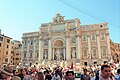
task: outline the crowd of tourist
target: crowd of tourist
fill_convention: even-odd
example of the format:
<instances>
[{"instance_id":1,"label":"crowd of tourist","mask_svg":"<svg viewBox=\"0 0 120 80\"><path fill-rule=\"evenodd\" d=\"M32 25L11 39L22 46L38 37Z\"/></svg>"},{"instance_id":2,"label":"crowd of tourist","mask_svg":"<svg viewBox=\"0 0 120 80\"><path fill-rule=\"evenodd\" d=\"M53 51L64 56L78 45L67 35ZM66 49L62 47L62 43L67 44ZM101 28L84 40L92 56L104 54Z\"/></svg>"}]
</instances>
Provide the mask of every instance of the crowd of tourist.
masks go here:
<instances>
[{"instance_id":1,"label":"crowd of tourist","mask_svg":"<svg viewBox=\"0 0 120 80\"><path fill-rule=\"evenodd\" d=\"M0 66L0 80L76 80L75 75L74 76L75 72L74 69L68 69L68 68L66 69L61 67L51 68L45 68L44 66L44 68L40 66L39 67L35 67L37 66L35 65L31 67L25 66L27 67L23 67L19 65L18 66L14 68L9 65L4 65L6 66ZM93 65L88 68L89 67L83 67L81 73L80 77L79 75L79 80L120 80L120 63L112 63L106 64L107 63L100 65Z\"/></svg>"}]
</instances>

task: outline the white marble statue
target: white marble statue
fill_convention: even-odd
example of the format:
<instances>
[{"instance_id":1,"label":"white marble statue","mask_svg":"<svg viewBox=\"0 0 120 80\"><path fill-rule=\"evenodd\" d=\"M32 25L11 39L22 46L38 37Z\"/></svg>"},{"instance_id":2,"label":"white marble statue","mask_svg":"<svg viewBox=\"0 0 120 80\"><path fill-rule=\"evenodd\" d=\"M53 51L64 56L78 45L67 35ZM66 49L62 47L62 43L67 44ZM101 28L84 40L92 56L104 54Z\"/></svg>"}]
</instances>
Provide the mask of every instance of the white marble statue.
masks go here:
<instances>
[{"instance_id":1,"label":"white marble statue","mask_svg":"<svg viewBox=\"0 0 120 80\"><path fill-rule=\"evenodd\" d=\"M72 58L76 58L76 52L75 48L72 48L71 54L72 56Z\"/></svg>"},{"instance_id":2,"label":"white marble statue","mask_svg":"<svg viewBox=\"0 0 120 80\"><path fill-rule=\"evenodd\" d=\"M48 56L47 50L45 50L44 55L44 59L47 59L47 54Z\"/></svg>"}]
</instances>

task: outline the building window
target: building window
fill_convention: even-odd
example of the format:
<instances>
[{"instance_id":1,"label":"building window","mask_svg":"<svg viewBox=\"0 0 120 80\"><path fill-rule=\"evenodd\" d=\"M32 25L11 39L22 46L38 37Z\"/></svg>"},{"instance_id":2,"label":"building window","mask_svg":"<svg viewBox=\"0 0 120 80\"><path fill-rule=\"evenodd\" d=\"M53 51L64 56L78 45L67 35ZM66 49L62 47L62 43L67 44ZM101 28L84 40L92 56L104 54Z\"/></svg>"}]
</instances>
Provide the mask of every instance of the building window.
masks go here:
<instances>
[{"instance_id":1,"label":"building window","mask_svg":"<svg viewBox=\"0 0 120 80\"><path fill-rule=\"evenodd\" d=\"M16 58L16 60L19 60L19 58Z\"/></svg>"},{"instance_id":2,"label":"building window","mask_svg":"<svg viewBox=\"0 0 120 80\"><path fill-rule=\"evenodd\" d=\"M19 55L19 53L15 54L18 55Z\"/></svg>"},{"instance_id":3,"label":"building window","mask_svg":"<svg viewBox=\"0 0 120 80\"><path fill-rule=\"evenodd\" d=\"M5 62L8 62L8 58L7 59L6 57Z\"/></svg>"},{"instance_id":4,"label":"building window","mask_svg":"<svg viewBox=\"0 0 120 80\"><path fill-rule=\"evenodd\" d=\"M87 36L85 35L83 35L82 40L85 41L87 40Z\"/></svg>"},{"instance_id":5,"label":"building window","mask_svg":"<svg viewBox=\"0 0 120 80\"><path fill-rule=\"evenodd\" d=\"M24 59L26 57L26 53L24 53Z\"/></svg>"},{"instance_id":6,"label":"building window","mask_svg":"<svg viewBox=\"0 0 120 80\"><path fill-rule=\"evenodd\" d=\"M6 51L6 55L8 55L8 51Z\"/></svg>"},{"instance_id":7,"label":"building window","mask_svg":"<svg viewBox=\"0 0 120 80\"><path fill-rule=\"evenodd\" d=\"M26 57L26 53L28 52L24 51L23 54L24 52L24 57L23 55L24 59Z\"/></svg>"},{"instance_id":8,"label":"building window","mask_svg":"<svg viewBox=\"0 0 120 80\"><path fill-rule=\"evenodd\" d=\"M39 40L37 40L36 45L39 45Z\"/></svg>"},{"instance_id":9,"label":"building window","mask_svg":"<svg viewBox=\"0 0 120 80\"><path fill-rule=\"evenodd\" d=\"M37 57L36 55L37 59L39 57L39 53L37 51Z\"/></svg>"},{"instance_id":10,"label":"building window","mask_svg":"<svg viewBox=\"0 0 120 80\"><path fill-rule=\"evenodd\" d=\"M87 66L87 62L84 62L84 65Z\"/></svg>"},{"instance_id":11,"label":"building window","mask_svg":"<svg viewBox=\"0 0 120 80\"><path fill-rule=\"evenodd\" d=\"M94 64L97 64L96 60L95 62L94 60Z\"/></svg>"},{"instance_id":12,"label":"building window","mask_svg":"<svg viewBox=\"0 0 120 80\"><path fill-rule=\"evenodd\" d=\"M106 46L102 47L102 55L105 56L106 56L106 47L104 47Z\"/></svg>"},{"instance_id":13,"label":"building window","mask_svg":"<svg viewBox=\"0 0 120 80\"><path fill-rule=\"evenodd\" d=\"M7 45L7 48L9 48L9 45Z\"/></svg>"},{"instance_id":14,"label":"building window","mask_svg":"<svg viewBox=\"0 0 120 80\"><path fill-rule=\"evenodd\" d=\"M32 39L30 44L33 45L33 41Z\"/></svg>"},{"instance_id":15,"label":"building window","mask_svg":"<svg viewBox=\"0 0 120 80\"><path fill-rule=\"evenodd\" d=\"M10 41L11 40L7 39L7 43L10 43Z\"/></svg>"},{"instance_id":16,"label":"building window","mask_svg":"<svg viewBox=\"0 0 120 80\"><path fill-rule=\"evenodd\" d=\"M33 51L31 49L29 52L30 54L30 58L32 58L32 55Z\"/></svg>"},{"instance_id":17,"label":"building window","mask_svg":"<svg viewBox=\"0 0 120 80\"><path fill-rule=\"evenodd\" d=\"M0 46L1 48L1 44L0 42Z\"/></svg>"},{"instance_id":18,"label":"building window","mask_svg":"<svg viewBox=\"0 0 120 80\"><path fill-rule=\"evenodd\" d=\"M88 56L87 55L87 50L84 50L84 57Z\"/></svg>"},{"instance_id":19,"label":"building window","mask_svg":"<svg viewBox=\"0 0 120 80\"><path fill-rule=\"evenodd\" d=\"M38 58L39 56L39 51L38 50L34 51L36 52L36 56L34 57Z\"/></svg>"},{"instance_id":20,"label":"building window","mask_svg":"<svg viewBox=\"0 0 120 80\"><path fill-rule=\"evenodd\" d=\"M101 40L105 40L105 34L103 32L101 35Z\"/></svg>"},{"instance_id":21,"label":"building window","mask_svg":"<svg viewBox=\"0 0 120 80\"><path fill-rule=\"evenodd\" d=\"M27 41L26 42L25 40L24 45L27 46Z\"/></svg>"},{"instance_id":22,"label":"building window","mask_svg":"<svg viewBox=\"0 0 120 80\"><path fill-rule=\"evenodd\" d=\"M94 56L98 55L96 53L96 49L93 49L93 56Z\"/></svg>"},{"instance_id":23,"label":"building window","mask_svg":"<svg viewBox=\"0 0 120 80\"><path fill-rule=\"evenodd\" d=\"M95 40L95 35L92 35L92 40Z\"/></svg>"},{"instance_id":24,"label":"building window","mask_svg":"<svg viewBox=\"0 0 120 80\"><path fill-rule=\"evenodd\" d=\"M14 52L15 51L11 51L12 55Z\"/></svg>"},{"instance_id":25,"label":"building window","mask_svg":"<svg viewBox=\"0 0 120 80\"><path fill-rule=\"evenodd\" d=\"M100 25L100 29L101 28L104 26Z\"/></svg>"},{"instance_id":26,"label":"building window","mask_svg":"<svg viewBox=\"0 0 120 80\"><path fill-rule=\"evenodd\" d=\"M96 32L92 33L91 38L93 40L97 39L96 38L96 34L94 33Z\"/></svg>"},{"instance_id":27,"label":"building window","mask_svg":"<svg viewBox=\"0 0 120 80\"><path fill-rule=\"evenodd\" d=\"M3 41L1 40L2 38L0 33L0 35L0 41Z\"/></svg>"},{"instance_id":28,"label":"building window","mask_svg":"<svg viewBox=\"0 0 120 80\"><path fill-rule=\"evenodd\" d=\"M32 53L30 53L30 58L32 58Z\"/></svg>"},{"instance_id":29,"label":"building window","mask_svg":"<svg viewBox=\"0 0 120 80\"><path fill-rule=\"evenodd\" d=\"M3 41L3 37L0 37L0 41Z\"/></svg>"},{"instance_id":30,"label":"building window","mask_svg":"<svg viewBox=\"0 0 120 80\"><path fill-rule=\"evenodd\" d=\"M108 63L106 62L108 61L104 61L104 64Z\"/></svg>"},{"instance_id":31,"label":"building window","mask_svg":"<svg viewBox=\"0 0 120 80\"><path fill-rule=\"evenodd\" d=\"M32 63L30 63L30 66L32 66Z\"/></svg>"}]
</instances>

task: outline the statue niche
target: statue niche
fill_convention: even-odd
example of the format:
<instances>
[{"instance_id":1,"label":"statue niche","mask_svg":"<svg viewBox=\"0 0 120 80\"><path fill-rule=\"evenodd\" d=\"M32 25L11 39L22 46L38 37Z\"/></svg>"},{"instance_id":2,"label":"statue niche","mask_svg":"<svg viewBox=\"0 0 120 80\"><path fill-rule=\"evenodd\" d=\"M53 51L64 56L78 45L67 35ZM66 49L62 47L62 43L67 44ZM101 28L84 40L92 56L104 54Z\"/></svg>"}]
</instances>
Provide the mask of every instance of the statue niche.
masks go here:
<instances>
[{"instance_id":1,"label":"statue niche","mask_svg":"<svg viewBox=\"0 0 120 80\"><path fill-rule=\"evenodd\" d=\"M71 41L70 39L71 44L76 43L75 37L71 37Z\"/></svg>"},{"instance_id":2,"label":"statue niche","mask_svg":"<svg viewBox=\"0 0 120 80\"><path fill-rule=\"evenodd\" d=\"M57 61L62 60L64 59L64 56L62 52L61 53L61 49L55 49L54 56L54 60L59 60Z\"/></svg>"},{"instance_id":3,"label":"statue niche","mask_svg":"<svg viewBox=\"0 0 120 80\"><path fill-rule=\"evenodd\" d=\"M74 47L72 48L71 49L71 58L76 58L76 48Z\"/></svg>"},{"instance_id":4,"label":"statue niche","mask_svg":"<svg viewBox=\"0 0 120 80\"><path fill-rule=\"evenodd\" d=\"M44 46L48 46L48 40L44 40Z\"/></svg>"},{"instance_id":5,"label":"statue niche","mask_svg":"<svg viewBox=\"0 0 120 80\"><path fill-rule=\"evenodd\" d=\"M44 50L43 59L48 59L48 50Z\"/></svg>"}]
</instances>

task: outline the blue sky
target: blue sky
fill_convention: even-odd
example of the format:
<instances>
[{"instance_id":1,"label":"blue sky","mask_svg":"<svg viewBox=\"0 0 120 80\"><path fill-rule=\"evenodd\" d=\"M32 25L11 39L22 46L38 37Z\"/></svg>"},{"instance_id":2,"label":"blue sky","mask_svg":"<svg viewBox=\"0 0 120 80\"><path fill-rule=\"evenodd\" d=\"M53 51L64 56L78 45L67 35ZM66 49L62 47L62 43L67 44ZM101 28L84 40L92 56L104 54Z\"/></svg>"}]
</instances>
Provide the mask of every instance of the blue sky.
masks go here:
<instances>
[{"instance_id":1,"label":"blue sky","mask_svg":"<svg viewBox=\"0 0 120 80\"><path fill-rule=\"evenodd\" d=\"M114 42L120 43L120 0L0 0L0 29L2 30L2 34L4 33L5 35L10 37L14 39L15 40L22 40L21 38L23 33L27 32L31 32L38 31L41 24L42 23L46 23L50 22L55 15L56 13L60 13L61 15L65 16L65 19L70 19L79 18L81 22L81 25L91 24L95 24L104 22L108 22L109 26L108 24L109 29L110 37Z\"/></svg>"}]
</instances>

